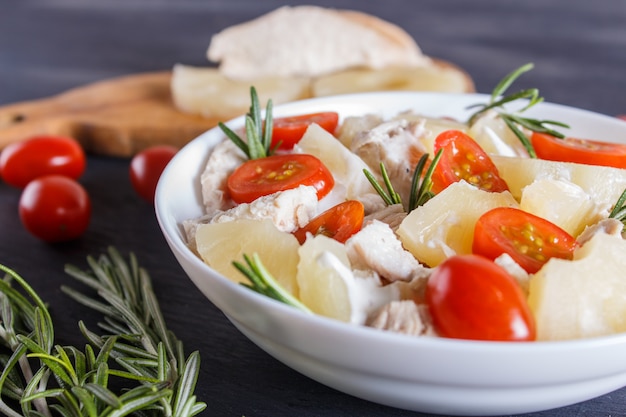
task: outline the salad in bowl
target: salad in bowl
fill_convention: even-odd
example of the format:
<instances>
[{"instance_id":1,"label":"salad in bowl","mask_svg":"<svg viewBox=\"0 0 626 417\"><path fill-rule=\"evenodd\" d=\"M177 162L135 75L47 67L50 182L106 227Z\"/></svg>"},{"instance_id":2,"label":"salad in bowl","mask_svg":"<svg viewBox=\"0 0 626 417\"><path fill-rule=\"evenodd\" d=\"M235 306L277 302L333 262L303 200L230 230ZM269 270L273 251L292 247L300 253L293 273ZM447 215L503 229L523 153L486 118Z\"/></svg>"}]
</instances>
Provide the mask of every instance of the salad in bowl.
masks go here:
<instances>
[{"instance_id":1,"label":"salad in bowl","mask_svg":"<svg viewBox=\"0 0 626 417\"><path fill-rule=\"evenodd\" d=\"M523 67L506 77L492 95L384 92L314 99L262 110L252 88L250 113L203 134L181 150L166 168L157 187L156 212L168 244L193 282L251 340L289 366L331 387L380 403L424 412L493 415L534 411L561 406L609 392L626 384L626 335L625 241L622 236L626 182L626 146L618 141L626 132L624 121L542 101L535 89L504 95L514 80L531 67Z\"/></svg>"}]
</instances>

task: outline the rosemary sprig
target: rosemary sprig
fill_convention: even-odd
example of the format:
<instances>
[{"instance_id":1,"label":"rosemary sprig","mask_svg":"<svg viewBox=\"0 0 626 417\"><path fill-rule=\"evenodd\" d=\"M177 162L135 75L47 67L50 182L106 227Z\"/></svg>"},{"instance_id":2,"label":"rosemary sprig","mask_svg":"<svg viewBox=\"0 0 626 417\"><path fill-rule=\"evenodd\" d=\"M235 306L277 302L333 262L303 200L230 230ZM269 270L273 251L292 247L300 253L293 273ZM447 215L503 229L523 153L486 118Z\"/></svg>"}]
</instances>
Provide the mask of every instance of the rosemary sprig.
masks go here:
<instances>
[{"instance_id":1,"label":"rosemary sprig","mask_svg":"<svg viewBox=\"0 0 626 417\"><path fill-rule=\"evenodd\" d=\"M434 196L432 189L432 175L442 155L442 149L439 149L424 175L422 175L426 166L428 160L429 154L422 155L415 168L413 173L408 205L407 212L411 212L416 208L424 204ZM369 170L365 169L363 171L368 180L387 205L399 204L403 203L399 194L394 190L385 167L381 161L380 166L381 173L386 190L380 185L375 177Z\"/></svg>"},{"instance_id":2,"label":"rosemary sprig","mask_svg":"<svg viewBox=\"0 0 626 417\"><path fill-rule=\"evenodd\" d=\"M620 221L626 225L626 188L620 196L608 217L613 218Z\"/></svg>"},{"instance_id":3,"label":"rosemary sprig","mask_svg":"<svg viewBox=\"0 0 626 417\"><path fill-rule=\"evenodd\" d=\"M249 288L254 291L308 313L312 313L311 310L302 303L295 297L288 292L278 283L267 269L263 265L257 253L254 253L251 257L245 254L243 255L246 265L236 261L233 262L233 266L239 270L251 283L242 283L242 285Z\"/></svg>"},{"instance_id":4,"label":"rosemary sprig","mask_svg":"<svg viewBox=\"0 0 626 417\"><path fill-rule=\"evenodd\" d=\"M469 117L468 122L470 126L474 124L480 116L489 110L496 110L499 116L520 141L525 148L531 158L536 158L536 154L534 149L530 140L520 127L527 129L534 132L545 133L563 139L565 135L554 129L548 126L556 126L565 128L569 128L569 125L557 121L549 120L542 120L531 118L522 117L520 114L544 100L539 94L539 90L535 88L526 89L509 95L504 95L511 85L523 74L531 70L535 66L531 63L527 63L510 73L500 81L492 91L489 102L485 104L478 104L470 106L469 108L478 107L478 110ZM506 112L502 106L521 99L528 102L521 108L515 112Z\"/></svg>"},{"instance_id":5,"label":"rosemary sprig","mask_svg":"<svg viewBox=\"0 0 626 417\"><path fill-rule=\"evenodd\" d=\"M266 107L265 118L264 122L261 116L261 110L257 93L255 87L250 87L251 101L251 105L248 112L245 117L245 130L247 140L242 139L239 135L223 123L219 121L218 125L221 129L232 142L244 152L249 159L256 159L265 157L270 155L274 151L271 147L271 138L273 127L273 120L272 111L273 107L272 100L268 100Z\"/></svg>"},{"instance_id":6,"label":"rosemary sprig","mask_svg":"<svg viewBox=\"0 0 626 417\"><path fill-rule=\"evenodd\" d=\"M67 287L62 287L63 291L79 302L106 315L100 326L111 334L99 335L91 332L81 320L78 326L88 342L83 349L55 344L53 322L45 304L23 278L8 268L0 265L6 276L0 282L0 340L11 353L1 358L4 367L0 377L0 413L9 417L37 417L57 415L64 417L114 417L127 415L153 417L168 416L184 417L196 415L206 408L206 404L197 401L194 392L199 370L199 353L195 352L185 359L182 344L166 326L146 271L138 265L132 253L128 264L115 249L110 248L107 255L101 255L98 260L88 257L90 270L84 271L72 266L66 266L66 272L89 287L97 291L98 299L89 297Z\"/></svg>"},{"instance_id":7,"label":"rosemary sprig","mask_svg":"<svg viewBox=\"0 0 626 417\"><path fill-rule=\"evenodd\" d=\"M402 204L401 196L395 191L389 177L385 166L382 161L380 164L380 169L384 184L387 190L385 191L371 172L367 169L363 169L363 173L367 178L370 183L387 205Z\"/></svg>"}]
</instances>

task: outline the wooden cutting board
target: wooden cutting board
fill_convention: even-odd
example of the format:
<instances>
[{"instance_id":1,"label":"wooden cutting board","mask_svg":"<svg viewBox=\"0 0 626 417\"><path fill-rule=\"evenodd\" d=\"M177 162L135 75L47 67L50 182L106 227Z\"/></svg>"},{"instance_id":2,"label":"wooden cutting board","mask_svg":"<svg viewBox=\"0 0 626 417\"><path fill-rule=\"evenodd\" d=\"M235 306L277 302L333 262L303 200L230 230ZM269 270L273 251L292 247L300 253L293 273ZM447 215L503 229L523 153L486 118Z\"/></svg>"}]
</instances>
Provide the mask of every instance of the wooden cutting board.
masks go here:
<instances>
[{"instance_id":1,"label":"wooden cutting board","mask_svg":"<svg viewBox=\"0 0 626 417\"><path fill-rule=\"evenodd\" d=\"M119 157L129 157L150 145L167 144L180 147L203 132L215 126L218 121L177 111L171 99L170 90L171 71L135 74L98 82L73 89L53 97L7 105L0 108L0 150L10 143L41 134L70 136L78 140L88 153Z\"/></svg>"}]
</instances>

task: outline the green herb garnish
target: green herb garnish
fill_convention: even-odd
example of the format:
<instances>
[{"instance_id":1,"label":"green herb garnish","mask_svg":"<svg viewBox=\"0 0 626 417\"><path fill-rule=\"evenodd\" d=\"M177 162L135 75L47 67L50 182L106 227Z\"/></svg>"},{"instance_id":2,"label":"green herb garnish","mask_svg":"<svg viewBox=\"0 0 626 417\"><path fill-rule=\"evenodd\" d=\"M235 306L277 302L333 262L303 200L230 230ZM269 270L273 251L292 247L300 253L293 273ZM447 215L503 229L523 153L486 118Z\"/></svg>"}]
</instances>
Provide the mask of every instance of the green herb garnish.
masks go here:
<instances>
[{"instance_id":1,"label":"green herb garnish","mask_svg":"<svg viewBox=\"0 0 626 417\"><path fill-rule=\"evenodd\" d=\"M469 117L468 123L471 127L479 117L487 111L492 109L497 111L499 116L520 141L523 145L531 158L536 158L536 154L534 149L530 140L520 127L525 128L533 132L544 133L563 139L565 135L549 127L549 125L567 128L569 128L569 125L556 121L548 120L541 120L523 117L520 114L544 100L539 94L538 89L534 88L527 89L505 96L504 95L510 86L524 73L529 71L534 67L532 63L528 63L515 70L509 74L499 82L492 92L489 103L472 105L470 108L479 107L479 109ZM528 100L525 106L515 112L508 112L503 109L504 105L521 99Z\"/></svg>"},{"instance_id":2,"label":"green herb garnish","mask_svg":"<svg viewBox=\"0 0 626 417\"><path fill-rule=\"evenodd\" d=\"M428 160L429 154L422 155L415 168L412 178L411 189L407 211L410 212L416 208L424 204L434 196L432 189L432 174L441 157L442 152L441 148L436 154L426 173L422 176L425 167ZM394 190L385 167L381 161L380 166L381 173L386 190L380 185L375 177L369 170L365 169L363 171L368 180L387 205L402 204L402 200L399 194Z\"/></svg>"},{"instance_id":3,"label":"green herb garnish","mask_svg":"<svg viewBox=\"0 0 626 417\"><path fill-rule=\"evenodd\" d=\"M245 254L243 255L246 265L236 261L232 263L238 270L247 277L251 284L246 283L242 283L242 285L256 292L301 310L308 313L312 311L282 287L267 270L262 263L258 254L254 253L251 258Z\"/></svg>"},{"instance_id":4,"label":"green herb garnish","mask_svg":"<svg viewBox=\"0 0 626 417\"><path fill-rule=\"evenodd\" d=\"M206 408L206 404L197 401L194 392L200 365L199 352L194 352L186 360L182 344L166 326L147 272L139 267L133 255L128 263L111 247L108 254L96 259L89 257L88 262L92 270L84 271L72 266L65 267L67 273L97 292L99 298L91 298L67 287L62 287L63 291L82 304L104 314L104 322L99 325L107 334L101 336L90 331L81 320L78 326L88 342L83 349L55 344L53 320L44 302L22 277L7 267L0 265L0 269L5 275L0 281L0 349L0 362L4 366L0 378L0 414L10 417L37 417L48 416L77 417L119 417L128 415L149 417L172 416L180 417L197 415Z\"/></svg>"},{"instance_id":5,"label":"green herb garnish","mask_svg":"<svg viewBox=\"0 0 626 417\"><path fill-rule=\"evenodd\" d=\"M613 218L620 221L626 225L626 188L620 196L608 217Z\"/></svg>"},{"instance_id":6,"label":"green herb garnish","mask_svg":"<svg viewBox=\"0 0 626 417\"><path fill-rule=\"evenodd\" d=\"M251 105L248 112L245 117L245 129L247 141L242 139L231 129L223 123L219 121L218 125L221 129L232 142L244 152L249 159L259 159L270 155L274 151L271 148L271 141L273 126L272 108L273 110L272 100L268 100L266 107L265 118L264 122L261 116L261 110L257 93L255 87L250 87L251 101Z\"/></svg>"},{"instance_id":7,"label":"green herb garnish","mask_svg":"<svg viewBox=\"0 0 626 417\"><path fill-rule=\"evenodd\" d=\"M402 201L400 196L394 189L387 172L385 166L382 161L380 164L380 169L384 184L387 190L385 191L371 172L367 169L363 169L363 172L373 187L381 197L387 205L402 204Z\"/></svg>"}]
</instances>

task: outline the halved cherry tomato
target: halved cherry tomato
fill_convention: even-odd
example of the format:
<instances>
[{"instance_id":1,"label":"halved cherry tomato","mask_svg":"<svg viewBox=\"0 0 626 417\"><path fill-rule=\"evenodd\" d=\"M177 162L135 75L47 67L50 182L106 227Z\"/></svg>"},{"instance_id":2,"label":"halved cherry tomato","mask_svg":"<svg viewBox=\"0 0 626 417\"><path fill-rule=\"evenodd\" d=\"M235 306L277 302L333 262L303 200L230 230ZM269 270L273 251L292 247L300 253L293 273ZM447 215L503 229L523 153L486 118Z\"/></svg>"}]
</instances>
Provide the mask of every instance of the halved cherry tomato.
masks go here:
<instances>
[{"instance_id":1,"label":"halved cherry tomato","mask_svg":"<svg viewBox=\"0 0 626 417\"><path fill-rule=\"evenodd\" d=\"M517 208L505 207L499 207L491 210L482 215L476 222L474 233L472 252L493 260L505 252L509 255L525 270L529 273L535 273L551 258L572 259L574 249L579 246L574 237L556 225L542 218Z\"/></svg>"},{"instance_id":2,"label":"halved cherry tomato","mask_svg":"<svg viewBox=\"0 0 626 417\"><path fill-rule=\"evenodd\" d=\"M457 130L447 130L438 135L434 143L435 154L439 149L443 149L442 155L433 173L432 179L433 183L433 190L436 194L451 184L463 180L483 190L493 192L500 192L508 190L508 185L499 175L497 168L487 154L469 135Z\"/></svg>"},{"instance_id":3,"label":"halved cherry tomato","mask_svg":"<svg viewBox=\"0 0 626 417\"><path fill-rule=\"evenodd\" d=\"M132 186L139 196L151 203L154 201L155 193L158 181L164 169L177 152L178 148L167 145L156 145L145 149L134 156L131 161L129 169L129 175Z\"/></svg>"},{"instance_id":4,"label":"halved cherry tomato","mask_svg":"<svg viewBox=\"0 0 626 417\"><path fill-rule=\"evenodd\" d=\"M72 240L77 238L85 232L89 225L91 213L91 204L89 196L85 189L77 182L69 177L58 175L50 175L37 178L28 183L22 192L19 202L19 216L25 228L33 235L47 242L59 242Z\"/></svg>"},{"instance_id":5,"label":"halved cherry tomato","mask_svg":"<svg viewBox=\"0 0 626 417\"><path fill-rule=\"evenodd\" d=\"M317 158L308 154L285 154L250 160L245 162L230 175L227 181L227 187L231 197L236 203L248 203L262 196L304 185L314 186L317 191L318 200L322 198L330 192L334 185L334 180L328 168Z\"/></svg>"},{"instance_id":6,"label":"halved cherry tomato","mask_svg":"<svg viewBox=\"0 0 626 417\"><path fill-rule=\"evenodd\" d=\"M570 138L561 139L547 134L534 132L531 137L531 141L538 158L548 160L570 162L593 165L607 166L621 168L626 168L626 144L605 142L586 139Z\"/></svg>"},{"instance_id":7,"label":"halved cherry tomato","mask_svg":"<svg viewBox=\"0 0 626 417\"><path fill-rule=\"evenodd\" d=\"M78 179L84 172L86 165L86 159L84 151L78 142L72 138L59 136L37 136L26 140L12 143L5 148L0 155L0 174L6 183L16 187L23 188L32 180L40 176L56 174Z\"/></svg>"},{"instance_id":8,"label":"halved cherry tomato","mask_svg":"<svg viewBox=\"0 0 626 417\"><path fill-rule=\"evenodd\" d=\"M271 146L273 147L280 143L279 149L290 150L302 138L310 124L315 123L330 133L334 133L338 123L339 115L335 112L321 112L319 113L307 114L273 119L272 143Z\"/></svg>"},{"instance_id":9,"label":"halved cherry tomato","mask_svg":"<svg viewBox=\"0 0 626 417\"><path fill-rule=\"evenodd\" d=\"M443 337L477 340L500 341L533 341L536 335L536 328L534 319L518 283L501 267L486 258L476 255L456 255L447 259L434 270L428 281L425 294L426 301L436 330Z\"/></svg>"},{"instance_id":10,"label":"halved cherry tomato","mask_svg":"<svg viewBox=\"0 0 626 417\"><path fill-rule=\"evenodd\" d=\"M330 208L314 218L305 226L297 230L293 233L302 245L306 240L307 232L315 236L321 234L332 238L343 243L350 237L361 229L363 223L364 213L364 207L361 202L354 200L349 200Z\"/></svg>"}]
</instances>

